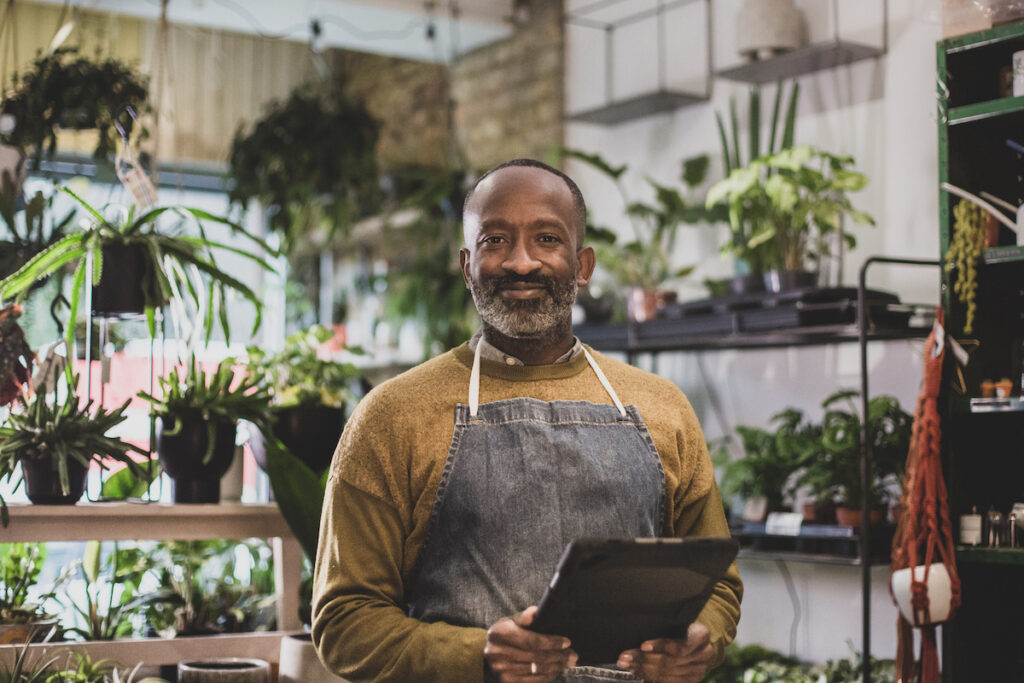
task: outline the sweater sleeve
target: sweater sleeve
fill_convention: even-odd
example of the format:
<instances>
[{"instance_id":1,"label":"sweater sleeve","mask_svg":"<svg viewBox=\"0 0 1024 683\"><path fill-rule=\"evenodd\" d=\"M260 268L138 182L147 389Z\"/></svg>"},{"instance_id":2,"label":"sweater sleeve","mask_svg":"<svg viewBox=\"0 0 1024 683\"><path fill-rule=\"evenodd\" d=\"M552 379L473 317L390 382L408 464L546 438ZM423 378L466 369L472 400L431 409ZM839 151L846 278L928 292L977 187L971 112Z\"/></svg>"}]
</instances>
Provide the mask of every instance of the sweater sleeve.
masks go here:
<instances>
[{"instance_id":1,"label":"sweater sleeve","mask_svg":"<svg viewBox=\"0 0 1024 683\"><path fill-rule=\"evenodd\" d=\"M424 680L479 681L483 676L483 649L486 635L483 629L457 627L443 623L424 623L405 614L401 567L403 536L400 516L388 504L334 476L329 480L322 517L318 553L314 574L312 637L320 655L329 668L350 681L401 681Z\"/></svg>"},{"instance_id":2,"label":"sweater sleeve","mask_svg":"<svg viewBox=\"0 0 1024 683\"><path fill-rule=\"evenodd\" d=\"M735 560L724 576L715 586L712 594L697 620L708 628L715 653L711 667L716 667L723 661L725 648L734 639L739 618L743 587ZM716 486L712 485L711 489L703 496L686 507L675 525L679 537L695 536L726 537L730 535L719 493Z\"/></svg>"}]
</instances>

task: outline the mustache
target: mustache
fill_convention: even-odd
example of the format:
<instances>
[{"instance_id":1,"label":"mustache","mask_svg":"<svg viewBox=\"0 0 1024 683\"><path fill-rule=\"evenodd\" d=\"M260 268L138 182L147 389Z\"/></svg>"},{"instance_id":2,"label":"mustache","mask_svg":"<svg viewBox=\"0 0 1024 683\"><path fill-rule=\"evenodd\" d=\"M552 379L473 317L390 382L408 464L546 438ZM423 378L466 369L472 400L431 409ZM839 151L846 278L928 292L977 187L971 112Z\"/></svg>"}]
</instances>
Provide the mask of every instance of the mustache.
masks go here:
<instances>
[{"instance_id":1,"label":"mustache","mask_svg":"<svg viewBox=\"0 0 1024 683\"><path fill-rule=\"evenodd\" d=\"M491 278L488 284L491 292L518 284L525 284L544 288L549 292L553 292L557 284L555 278L538 274L532 275L505 274Z\"/></svg>"}]
</instances>

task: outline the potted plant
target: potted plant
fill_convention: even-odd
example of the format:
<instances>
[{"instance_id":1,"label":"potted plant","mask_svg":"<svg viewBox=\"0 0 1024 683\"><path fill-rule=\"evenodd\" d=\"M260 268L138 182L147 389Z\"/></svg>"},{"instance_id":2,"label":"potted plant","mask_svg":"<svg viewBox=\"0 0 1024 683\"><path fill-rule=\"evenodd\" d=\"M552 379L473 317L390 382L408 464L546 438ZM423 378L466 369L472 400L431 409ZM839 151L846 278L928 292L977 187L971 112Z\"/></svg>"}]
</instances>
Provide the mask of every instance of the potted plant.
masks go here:
<instances>
[{"instance_id":1,"label":"potted plant","mask_svg":"<svg viewBox=\"0 0 1024 683\"><path fill-rule=\"evenodd\" d=\"M94 462L104 469L109 469L108 461L118 462L131 469L140 478L145 476L143 466L129 454L133 451L145 455L134 446L116 438L108 436L109 432L123 421L130 399L111 411L92 400L84 401L78 394L78 376L72 376L63 392L54 392L50 400L45 393L37 393L29 399L19 393L20 404L11 410L6 424L0 427L0 478L10 479L14 474L16 465L21 465L21 477L16 486L23 480L29 500L37 504L75 504L85 492L87 467ZM8 521L6 505L0 496L4 527Z\"/></svg>"},{"instance_id":2,"label":"potted plant","mask_svg":"<svg viewBox=\"0 0 1024 683\"><path fill-rule=\"evenodd\" d=\"M817 433L815 427L804 421L802 412L793 408L788 408L771 416L770 420L778 426L774 431L740 425L736 429L742 441L744 456L737 460L729 460L727 451L716 454L715 464L724 468L720 486L724 496L740 495L747 504L748 509L745 515L750 521L762 521L768 512L782 510L785 497L790 489L787 482L815 444Z\"/></svg>"},{"instance_id":3,"label":"potted plant","mask_svg":"<svg viewBox=\"0 0 1024 683\"><path fill-rule=\"evenodd\" d=\"M336 87L302 86L294 90L286 100L276 100L269 105L263 117L249 127L240 127L233 138L228 165L234 184L229 199L242 205L254 198L275 211L270 218L270 227L281 236L282 250L288 254L299 239L326 226L330 232L351 222L367 197L376 191L377 176L375 151L379 127L362 102L349 98Z\"/></svg>"},{"instance_id":4,"label":"potted plant","mask_svg":"<svg viewBox=\"0 0 1024 683\"><path fill-rule=\"evenodd\" d=\"M193 354L184 368L174 367L167 377L159 377L162 394L159 398L144 391L139 392L138 396L151 403L153 414L157 417L156 448L162 470L171 477L174 502L180 503L218 503L220 496L220 479L227 471L234 457L237 422L241 418L251 422L263 431L269 429L267 410L270 400L269 390L252 377L248 377L234 369L235 358L227 358L221 361L214 372L207 374Z\"/></svg>"},{"instance_id":5,"label":"potted plant","mask_svg":"<svg viewBox=\"0 0 1024 683\"><path fill-rule=\"evenodd\" d=\"M839 391L825 399L821 436L821 457L831 471L839 525L860 526L862 487L860 464L861 436L861 419L854 402L858 395L856 391ZM868 405L867 431L872 461L872 480L867 493L871 524L883 523L885 516L885 506L893 497L888 490L901 481L909 448L913 417L904 411L894 397L883 395L872 398Z\"/></svg>"},{"instance_id":6,"label":"potted plant","mask_svg":"<svg viewBox=\"0 0 1024 683\"><path fill-rule=\"evenodd\" d=\"M22 307L15 302L0 308L0 407L8 405L21 395L23 385L30 380L32 366L36 359L36 354L28 344L23 330L17 322L23 311ZM2 505L2 497L0 497L0 505Z\"/></svg>"},{"instance_id":7,"label":"potted plant","mask_svg":"<svg viewBox=\"0 0 1024 683\"><path fill-rule=\"evenodd\" d=\"M955 205L953 213L954 217L952 236L944 260L944 266L947 271L956 273L952 276L953 293L964 306L965 313L963 329L963 333L969 335L973 333L974 320L977 308L976 293L978 287L977 268L983 249L989 245L985 233L987 217L984 209L966 199L962 199Z\"/></svg>"},{"instance_id":8,"label":"potted plant","mask_svg":"<svg viewBox=\"0 0 1024 683\"><path fill-rule=\"evenodd\" d=\"M45 611L42 602L53 596L52 592L43 595L41 601L29 601L29 592L36 582L41 571L45 554L45 546L37 543L0 543L0 644L28 643L37 636L43 635L57 624L57 619Z\"/></svg>"},{"instance_id":9,"label":"potted plant","mask_svg":"<svg viewBox=\"0 0 1024 683\"><path fill-rule=\"evenodd\" d=\"M88 253L92 252L94 261L91 277L93 312L100 315L115 315L125 313L145 313L150 336L156 335L155 312L172 298L200 314L207 341L212 333L216 315L226 339L230 338L226 310L228 291L235 291L251 303L257 313L253 331L259 327L262 304L253 289L216 265L216 252L228 252L240 255L271 273L273 269L262 257L245 249L206 238L205 221L225 225L232 234L246 239L262 253L275 253L266 244L237 224L199 209L174 206L154 208L137 215L134 207L122 212L118 221L107 218L69 189L61 187L62 191L73 197L91 218L91 225L85 231L68 235L41 251L14 273L0 281L0 298L24 298L35 282L69 265L75 265L70 317L66 329L67 343L73 345L81 294L87 278ZM181 234L179 225L170 231L157 225L164 214L195 222L199 236ZM104 263L117 263L117 268L104 268Z\"/></svg>"},{"instance_id":10,"label":"potted plant","mask_svg":"<svg viewBox=\"0 0 1024 683\"><path fill-rule=\"evenodd\" d=\"M684 160L681 165L680 179L684 186L684 191L646 179L656 195L654 202L632 201L621 180L628 166L613 166L599 155L564 148L563 155L583 162L599 171L612 180L622 199L633 231L631 241L620 242L613 231L588 225L588 231L595 244L599 264L610 273L620 285L627 288L627 306L631 320L640 321L653 318L657 308L674 299L674 294L662 289L667 281L689 275L696 266L676 267L671 263L679 228L683 225L725 218L717 207L707 208L693 197L693 192L706 178L710 159L703 155Z\"/></svg>"},{"instance_id":11,"label":"potted plant","mask_svg":"<svg viewBox=\"0 0 1024 683\"><path fill-rule=\"evenodd\" d=\"M332 360L320 351L321 346L332 338L332 332L324 326L316 325L288 336L282 349L275 353L269 353L257 346L248 347L245 368L254 380L267 389L270 395L270 429L273 437L280 439L286 448L320 475L328 468L345 423L347 403L355 402L348 385L362 374L353 364ZM250 441L254 456L262 468L266 470L266 446L263 434L256 434Z\"/></svg>"},{"instance_id":12,"label":"potted plant","mask_svg":"<svg viewBox=\"0 0 1024 683\"><path fill-rule=\"evenodd\" d=\"M747 219L751 226L749 237L739 247L744 254L755 256L765 269L765 288L775 291L816 285L818 260L831 253L830 240L835 236L851 248L856 244L855 237L844 228L841 216L847 215L858 223L874 224L873 218L853 207L846 193L863 189L867 182L866 176L852 169L853 157L835 155L807 146L798 146L753 159L747 166L733 169L727 177L710 188L705 203L710 207L723 200L728 204L730 222L734 235L741 231L740 220Z\"/></svg>"},{"instance_id":13,"label":"potted plant","mask_svg":"<svg viewBox=\"0 0 1024 683\"><path fill-rule=\"evenodd\" d=\"M115 149L119 135L114 129L116 120L129 135L133 121L132 117L119 117L127 106L140 113L147 110L148 84L146 78L124 63L114 59L94 60L80 54L76 48L67 47L40 54L25 72L15 76L13 93L3 101L3 113L15 116L15 126L4 142L23 148L27 146L33 148L36 168L44 152L51 157L56 150L57 129L64 128L78 130L97 129L98 138L94 156L99 159L108 158Z\"/></svg>"},{"instance_id":14,"label":"potted plant","mask_svg":"<svg viewBox=\"0 0 1024 683\"><path fill-rule=\"evenodd\" d=\"M38 253L49 247L66 235L75 213L73 209L59 219L52 216L53 192L47 197L39 190L21 206L21 194L6 175L0 181L0 215L6 228L7 235L0 242L0 279L8 277Z\"/></svg>"},{"instance_id":15,"label":"potted plant","mask_svg":"<svg viewBox=\"0 0 1024 683\"><path fill-rule=\"evenodd\" d=\"M747 164L765 154L773 154L794 145L797 100L799 93L799 83L795 80L791 81L785 115L780 119L782 101L785 96L785 83L781 80L777 82L768 135L762 152L761 109L761 90L759 86L751 88L748 95L747 141L748 147ZM749 245L755 226L742 207L728 207L723 203L717 203L726 212L721 219L729 224L729 236L721 249L723 255L731 255L734 259L735 275L726 282L727 294L743 294L764 289L764 275L766 268L760 251ZM724 173L727 177L736 169L744 167L740 125L735 97L730 97L728 129L722 113L716 111L716 120L722 152Z\"/></svg>"}]
</instances>

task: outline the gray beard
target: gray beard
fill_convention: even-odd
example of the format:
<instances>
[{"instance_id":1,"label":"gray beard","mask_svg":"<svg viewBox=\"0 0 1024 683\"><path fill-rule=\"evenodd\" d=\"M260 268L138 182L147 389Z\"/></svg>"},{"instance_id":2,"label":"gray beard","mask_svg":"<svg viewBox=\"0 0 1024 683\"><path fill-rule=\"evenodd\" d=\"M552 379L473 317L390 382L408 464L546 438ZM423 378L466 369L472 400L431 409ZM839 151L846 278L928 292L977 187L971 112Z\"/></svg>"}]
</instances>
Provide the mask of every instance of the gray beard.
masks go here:
<instances>
[{"instance_id":1,"label":"gray beard","mask_svg":"<svg viewBox=\"0 0 1024 683\"><path fill-rule=\"evenodd\" d=\"M577 295L578 287L575 274L566 282L560 283L551 278L492 278L479 283L470 279L470 291L483 323L508 338L542 340L557 336L571 326L571 309ZM543 282L547 294L538 299L526 300L506 299L498 292L502 285L509 280L516 281Z\"/></svg>"}]
</instances>

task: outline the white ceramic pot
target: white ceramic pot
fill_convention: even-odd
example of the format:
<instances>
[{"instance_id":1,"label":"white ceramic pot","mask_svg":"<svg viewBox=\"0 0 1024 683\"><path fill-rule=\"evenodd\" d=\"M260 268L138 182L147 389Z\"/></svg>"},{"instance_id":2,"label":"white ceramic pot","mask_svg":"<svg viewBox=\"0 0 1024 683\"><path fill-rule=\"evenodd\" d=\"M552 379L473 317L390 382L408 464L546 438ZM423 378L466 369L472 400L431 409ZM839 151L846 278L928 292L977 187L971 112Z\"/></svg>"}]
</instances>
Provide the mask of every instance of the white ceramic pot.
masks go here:
<instances>
[{"instance_id":1,"label":"white ceramic pot","mask_svg":"<svg viewBox=\"0 0 1024 683\"><path fill-rule=\"evenodd\" d=\"M780 53L802 47L806 42L806 24L802 13L794 5L793 0L745 0L737 16L737 49L741 56L752 60L768 58Z\"/></svg>"},{"instance_id":2,"label":"white ceramic pot","mask_svg":"<svg viewBox=\"0 0 1024 683\"><path fill-rule=\"evenodd\" d=\"M911 569L907 568L894 571L890 578L890 589L900 612L908 622L917 626L943 622L949 618L952 598L951 583L948 571L943 563L934 563L929 566L926 581L929 610L929 615L917 615L922 618L915 619L912 603L911 580ZM925 580L925 565L919 565L913 568L914 578L919 581Z\"/></svg>"},{"instance_id":3,"label":"white ceramic pot","mask_svg":"<svg viewBox=\"0 0 1024 683\"><path fill-rule=\"evenodd\" d=\"M178 683L268 683L269 679L270 669L268 662L259 659L237 658L217 658L182 662L178 663Z\"/></svg>"},{"instance_id":4,"label":"white ceramic pot","mask_svg":"<svg viewBox=\"0 0 1024 683\"><path fill-rule=\"evenodd\" d=\"M343 682L347 680L328 671L319 658L308 634L285 635L281 640L278 683L330 683Z\"/></svg>"}]
</instances>

